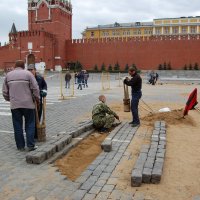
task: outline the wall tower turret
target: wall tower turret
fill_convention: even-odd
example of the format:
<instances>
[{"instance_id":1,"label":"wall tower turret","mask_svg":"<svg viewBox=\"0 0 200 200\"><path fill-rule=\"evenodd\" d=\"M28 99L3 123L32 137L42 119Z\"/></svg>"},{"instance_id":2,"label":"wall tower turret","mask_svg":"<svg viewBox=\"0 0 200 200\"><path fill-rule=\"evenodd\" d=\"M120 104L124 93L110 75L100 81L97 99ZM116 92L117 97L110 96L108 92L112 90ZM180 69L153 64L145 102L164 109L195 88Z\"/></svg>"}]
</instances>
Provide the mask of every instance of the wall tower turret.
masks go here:
<instances>
[{"instance_id":1,"label":"wall tower turret","mask_svg":"<svg viewBox=\"0 0 200 200\"><path fill-rule=\"evenodd\" d=\"M11 30L9 34L9 41L12 48L15 48L16 47L17 39L17 30L14 23L13 24Z\"/></svg>"},{"instance_id":2,"label":"wall tower turret","mask_svg":"<svg viewBox=\"0 0 200 200\"><path fill-rule=\"evenodd\" d=\"M28 0L28 21L29 29L30 31L35 30L43 30L47 32L49 32L57 36L67 40L72 38L72 8L71 1L65 0Z\"/></svg>"},{"instance_id":3,"label":"wall tower turret","mask_svg":"<svg viewBox=\"0 0 200 200\"><path fill-rule=\"evenodd\" d=\"M65 61L66 57L66 40L68 40L72 39L72 8L71 1L65 0L28 0L28 17L29 31L39 30L40 31L44 31L53 34L55 38L54 47L54 53L55 65L64 66Z\"/></svg>"}]
</instances>

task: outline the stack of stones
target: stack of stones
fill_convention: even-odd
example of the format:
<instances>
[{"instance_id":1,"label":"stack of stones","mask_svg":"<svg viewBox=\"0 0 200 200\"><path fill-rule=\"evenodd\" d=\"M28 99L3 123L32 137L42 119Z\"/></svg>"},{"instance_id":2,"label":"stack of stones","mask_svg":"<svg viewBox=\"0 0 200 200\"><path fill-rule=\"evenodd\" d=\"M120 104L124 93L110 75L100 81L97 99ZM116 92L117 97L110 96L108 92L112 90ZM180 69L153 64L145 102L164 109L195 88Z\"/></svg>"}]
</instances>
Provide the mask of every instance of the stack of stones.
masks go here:
<instances>
[{"instance_id":1,"label":"stack of stones","mask_svg":"<svg viewBox=\"0 0 200 200\"><path fill-rule=\"evenodd\" d=\"M151 139L151 144L149 145L143 145L140 152L139 156L135 164L134 168L132 172L131 180L131 184L133 187L137 187L141 186L142 183L153 183L155 184L160 182L163 169L165 155L166 149L166 123L163 121L156 121L154 125L154 128L153 133Z\"/></svg>"},{"instance_id":2,"label":"stack of stones","mask_svg":"<svg viewBox=\"0 0 200 200\"><path fill-rule=\"evenodd\" d=\"M93 123L90 121L87 122L82 124L72 128L72 129L61 135L55 138L53 138L48 141L44 144L38 147L35 151L29 152L26 156L26 162L30 164L40 164L44 162L46 160L54 156L54 154L55 154L61 151L65 148L66 148L69 150L81 141L82 140L76 140L78 141L74 144L72 144L73 138L76 138L84 134L89 135L94 131L93 127ZM80 139L84 139L83 137Z\"/></svg>"}]
</instances>

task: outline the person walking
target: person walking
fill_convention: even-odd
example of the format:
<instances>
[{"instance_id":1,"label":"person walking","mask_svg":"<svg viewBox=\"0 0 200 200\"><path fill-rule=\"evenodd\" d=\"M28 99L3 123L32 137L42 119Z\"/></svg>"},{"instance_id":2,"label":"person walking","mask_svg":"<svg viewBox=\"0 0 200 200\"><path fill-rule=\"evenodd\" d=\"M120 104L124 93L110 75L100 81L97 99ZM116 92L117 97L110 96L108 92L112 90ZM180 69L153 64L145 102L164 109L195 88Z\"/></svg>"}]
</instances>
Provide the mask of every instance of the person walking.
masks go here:
<instances>
[{"instance_id":1,"label":"person walking","mask_svg":"<svg viewBox=\"0 0 200 200\"><path fill-rule=\"evenodd\" d=\"M156 74L153 70L150 74L150 78L149 83L153 85L155 85L156 81Z\"/></svg>"},{"instance_id":2,"label":"person walking","mask_svg":"<svg viewBox=\"0 0 200 200\"><path fill-rule=\"evenodd\" d=\"M83 90L82 89L82 75L80 71L77 75L77 81L78 85L77 89Z\"/></svg>"},{"instance_id":3,"label":"person walking","mask_svg":"<svg viewBox=\"0 0 200 200\"><path fill-rule=\"evenodd\" d=\"M86 88L85 87L85 83L84 74L84 70L81 70L80 74L81 78L82 87Z\"/></svg>"},{"instance_id":4,"label":"person walking","mask_svg":"<svg viewBox=\"0 0 200 200\"><path fill-rule=\"evenodd\" d=\"M65 80L66 84L65 88L68 88L69 90L70 86L71 75L68 69L65 76Z\"/></svg>"},{"instance_id":5,"label":"person walking","mask_svg":"<svg viewBox=\"0 0 200 200\"><path fill-rule=\"evenodd\" d=\"M23 60L18 60L15 65L15 69L7 74L4 81L2 89L3 96L6 101L10 101L10 105L11 109L15 140L17 149L21 151L25 150L25 141L23 133L23 116L25 120L25 125L26 139L28 150L31 151L36 149L34 137L35 131L35 105L34 100L39 104L39 88L35 78L28 70L24 70L25 66Z\"/></svg>"},{"instance_id":6,"label":"person walking","mask_svg":"<svg viewBox=\"0 0 200 200\"><path fill-rule=\"evenodd\" d=\"M76 85L77 83L77 77L78 73L76 71L74 75L75 83Z\"/></svg>"},{"instance_id":7,"label":"person walking","mask_svg":"<svg viewBox=\"0 0 200 200\"><path fill-rule=\"evenodd\" d=\"M89 74L86 70L84 73L84 79L85 85L88 89L88 82Z\"/></svg>"},{"instance_id":8,"label":"person walking","mask_svg":"<svg viewBox=\"0 0 200 200\"><path fill-rule=\"evenodd\" d=\"M99 101L100 101L98 104L94 105L92 112L92 118L94 127L102 132L106 132L107 131L113 126L115 126L114 124L115 118L119 120L119 116L113 111L105 104L106 102L106 97L104 95L100 95L99 97ZM120 123L116 124L117 125Z\"/></svg>"},{"instance_id":9,"label":"person walking","mask_svg":"<svg viewBox=\"0 0 200 200\"><path fill-rule=\"evenodd\" d=\"M129 86L131 86L132 92L131 91L132 96L131 103L132 121L130 123L132 126L133 127L139 126L140 125L140 121L139 117L138 110L139 101L142 96L142 90L141 92L142 86L142 80L140 76L137 72L137 69L133 68L135 67L130 67L129 70L129 74L131 77L131 79L130 79L127 77L125 78L124 83L125 84Z\"/></svg>"}]
</instances>

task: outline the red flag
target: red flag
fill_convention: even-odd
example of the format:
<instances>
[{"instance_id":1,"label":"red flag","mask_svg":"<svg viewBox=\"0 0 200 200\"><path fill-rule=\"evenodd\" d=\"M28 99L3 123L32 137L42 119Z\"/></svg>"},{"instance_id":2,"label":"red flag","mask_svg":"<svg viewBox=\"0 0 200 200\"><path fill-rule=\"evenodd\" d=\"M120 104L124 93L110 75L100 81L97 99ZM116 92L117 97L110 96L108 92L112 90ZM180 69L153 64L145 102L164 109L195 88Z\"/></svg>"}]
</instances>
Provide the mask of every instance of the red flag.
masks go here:
<instances>
[{"instance_id":1,"label":"red flag","mask_svg":"<svg viewBox=\"0 0 200 200\"><path fill-rule=\"evenodd\" d=\"M189 110L195 109L193 108L198 104L197 99L197 88L196 88L191 92L193 93L190 93L188 100L186 104L185 109L183 114L184 116L188 114Z\"/></svg>"}]
</instances>

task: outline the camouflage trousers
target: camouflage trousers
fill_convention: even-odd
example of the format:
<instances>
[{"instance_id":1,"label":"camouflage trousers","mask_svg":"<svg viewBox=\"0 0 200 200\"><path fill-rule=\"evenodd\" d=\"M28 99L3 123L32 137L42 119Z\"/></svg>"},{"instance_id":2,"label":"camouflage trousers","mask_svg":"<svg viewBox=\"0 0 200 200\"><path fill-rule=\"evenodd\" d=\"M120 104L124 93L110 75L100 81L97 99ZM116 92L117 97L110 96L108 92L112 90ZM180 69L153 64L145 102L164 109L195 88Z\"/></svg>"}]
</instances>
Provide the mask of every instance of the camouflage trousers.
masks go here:
<instances>
[{"instance_id":1,"label":"camouflage trousers","mask_svg":"<svg viewBox=\"0 0 200 200\"><path fill-rule=\"evenodd\" d=\"M97 116L93 118L93 123L95 127L99 129L101 128L105 128L110 129L112 126L115 120L115 119L114 115L106 115L103 119L101 116L101 118Z\"/></svg>"}]
</instances>

